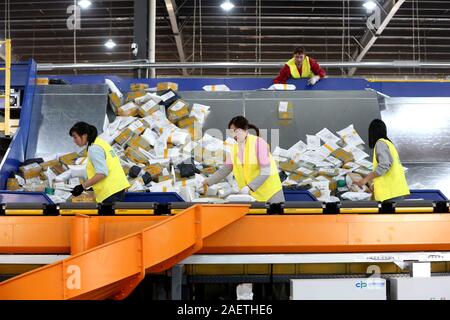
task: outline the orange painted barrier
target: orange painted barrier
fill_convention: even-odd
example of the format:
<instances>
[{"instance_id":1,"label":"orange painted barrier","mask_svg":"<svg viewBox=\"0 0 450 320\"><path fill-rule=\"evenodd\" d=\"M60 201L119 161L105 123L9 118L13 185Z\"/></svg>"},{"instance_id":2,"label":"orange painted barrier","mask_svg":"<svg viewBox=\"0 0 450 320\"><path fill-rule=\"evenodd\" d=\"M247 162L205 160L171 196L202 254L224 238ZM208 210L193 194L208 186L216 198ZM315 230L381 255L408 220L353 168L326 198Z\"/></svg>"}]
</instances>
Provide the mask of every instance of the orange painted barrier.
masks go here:
<instances>
[{"instance_id":1,"label":"orange painted barrier","mask_svg":"<svg viewBox=\"0 0 450 320\"><path fill-rule=\"evenodd\" d=\"M362 214L318 215L249 215L222 229L204 240L200 253L309 253L332 252L427 251L450 250L450 214L416 214ZM69 254L71 245L70 229L73 217L62 216L58 217L9 217L5 216L0 218L0 253ZM107 243L173 218L169 216L99 216L99 240L101 244ZM228 206L216 209L226 214Z\"/></svg>"},{"instance_id":2,"label":"orange painted barrier","mask_svg":"<svg viewBox=\"0 0 450 320\"><path fill-rule=\"evenodd\" d=\"M169 268L202 248L204 239L246 215L249 210L249 205L195 205L174 216L139 231L72 256L60 262L37 269L0 283L0 300L9 299L58 299L122 299L129 295L144 277L146 272L159 272ZM17 232L12 232L11 244L17 244L19 248L25 248L25 242L20 242ZM44 224L52 225L63 222L65 217L51 217L52 219L42 220ZM50 235L46 235L40 240L42 245L52 248L51 240L56 238ZM91 226L81 227L80 235L85 236ZM76 245L78 249L92 242L81 243ZM68 240L63 237L58 237L62 240ZM35 228L43 230L43 226ZM77 216L70 219L79 219ZM74 229L80 228L77 224ZM29 234L26 239L33 236Z\"/></svg>"}]
</instances>

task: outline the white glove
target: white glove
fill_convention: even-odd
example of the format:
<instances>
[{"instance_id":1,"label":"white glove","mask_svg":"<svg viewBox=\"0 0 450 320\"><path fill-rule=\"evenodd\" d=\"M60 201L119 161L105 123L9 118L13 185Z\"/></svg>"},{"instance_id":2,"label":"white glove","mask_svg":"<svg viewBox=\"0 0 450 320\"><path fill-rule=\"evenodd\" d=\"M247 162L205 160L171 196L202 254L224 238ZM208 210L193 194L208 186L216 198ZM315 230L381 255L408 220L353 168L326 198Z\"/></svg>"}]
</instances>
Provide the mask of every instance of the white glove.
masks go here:
<instances>
[{"instance_id":1,"label":"white glove","mask_svg":"<svg viewBox=\"0 0 450 320\"><path fill-rule=\"evenodd\" d=\"M243 194L248 195L250 194L250 188L247 186L243 187L239 192L239 194Z\"/></svg>"},{"instance_id":2,"label":"white glove","mask_svg":"<svg viewBox=\"0 0 450 320\"><path fill-rule=\"evenodd\" d=\"M314 86L312 85L314 85L320 80L320 76L315 76L311 77L308 81L308 85Z\"/></svg>"}]
</instances>

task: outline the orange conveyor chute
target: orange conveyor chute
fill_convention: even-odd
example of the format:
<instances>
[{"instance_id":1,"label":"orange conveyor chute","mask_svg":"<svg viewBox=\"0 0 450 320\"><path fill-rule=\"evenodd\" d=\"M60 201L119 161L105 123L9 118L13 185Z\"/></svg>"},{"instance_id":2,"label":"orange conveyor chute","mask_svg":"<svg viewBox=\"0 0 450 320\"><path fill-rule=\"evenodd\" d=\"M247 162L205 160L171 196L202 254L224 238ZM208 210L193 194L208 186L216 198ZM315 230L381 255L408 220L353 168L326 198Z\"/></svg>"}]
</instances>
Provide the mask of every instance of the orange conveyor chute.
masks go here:
<instances>
[{"instance_id":1,"label":"orange conveyor chute","mask_svg":"<svg viewBox=\"0 0 450 320\"><path fill-rule=\"evenodd\" d=\"M150 227L144 229L140 231L71 256L64 260L29 272L0 283L0 300L9 299L52 299L56 300L71 299L122 299L128 296L144 277L146 272L159 272L169 269L174 265L202 248L203 239L244 216L249 210L249 205L195 205L178 214Z\"/></svg>"}]
</instances>

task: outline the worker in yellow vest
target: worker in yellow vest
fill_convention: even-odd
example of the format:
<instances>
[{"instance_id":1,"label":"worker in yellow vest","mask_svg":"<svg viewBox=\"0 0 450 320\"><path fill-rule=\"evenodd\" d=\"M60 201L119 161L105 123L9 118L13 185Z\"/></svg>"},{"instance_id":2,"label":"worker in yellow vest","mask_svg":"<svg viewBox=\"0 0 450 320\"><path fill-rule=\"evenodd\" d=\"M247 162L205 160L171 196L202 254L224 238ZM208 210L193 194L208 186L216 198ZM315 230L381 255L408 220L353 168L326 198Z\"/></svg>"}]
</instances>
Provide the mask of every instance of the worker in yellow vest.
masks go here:
<instances>
[{"instance_id":1,"label":"worker in yellow vest","mask_svg":"<svg viewBox=\"0 0 450 320\"><path fill-rule=\"evenodd\" d=\"M305 49L301 47L294 48L293 56L285 65L280 71L279 75L273 80L273 84L285 84L289 78L297 79L302 78L309 78L308 83L310 85L314 85L322 78L326 76L325 70L321 68L319 64L313 59L306 55Z\"/></svg>"},{"instance_id":2,"label":"worker in yellow vest","mask_svg":"<svg viewBox=\"0 0 450 320\"><path fill-rule=\"evenodd\" d=\"M255 126L249 123L245 117L241 116L237 116L230 121L228 127L232 135L237 143L232 145L230 154L227 153L226 158L225 165L204 181L203 189L206 193L208 186L213 185L221 181L232 172L236 181L241 194L250 194L256 201L272 203L281 203L285 202L284 196L277 166L271 155L269 146L259 135L259 129ZM256 133L256 136L248 133L249 129L253 129Z\"/></svg>"},{"instance_id":3,"label":"worker in yellow vest","mask_svg":"<svg viewBox=\"0 0 450 320\"><path fill-rule=\"evenodd\" d=\"M385 123L379 119L374 119L369 126L369 147L374 149L373 158L373 171L363 179L356 183L360 186L365 185L373 180L373 186L374 200L382 202L393 202L403 200L406 195L407 197L410 193L406 179L404 169L402 165L396 148L387 136L387 131Z\"/></svg>"},{"instance_id":4,"label":"worker in yellow vest","mask_svg":"<svg viewBox=\"0 0 450 320\"><path fill-rule=\"evenodd\" d=\"M82 194L82 192L92 187L94 191L97 203L111 203L123 201L126 189L130 186L119 159L112 147L102 139L97 136L98 135L97 128L84 122L78 122L70 129L69 133L72 137L75 144L81 147L87 146L88 150L88 158L86 170L88 179L81 184L76 186L72 191L72 195L76 197Z\"/></svg>"}]
</instances>

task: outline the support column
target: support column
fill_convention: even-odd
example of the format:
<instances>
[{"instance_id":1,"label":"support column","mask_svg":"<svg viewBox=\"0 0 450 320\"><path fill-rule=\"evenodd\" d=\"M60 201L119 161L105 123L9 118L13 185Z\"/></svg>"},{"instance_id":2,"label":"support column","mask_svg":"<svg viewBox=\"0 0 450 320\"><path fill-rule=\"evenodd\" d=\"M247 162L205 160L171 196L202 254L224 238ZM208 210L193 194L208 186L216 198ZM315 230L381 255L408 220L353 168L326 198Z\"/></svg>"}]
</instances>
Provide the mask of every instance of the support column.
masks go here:
<instances>
[{"instance_id":1,"label":"support column","mask_svg":"<svg viewBox=\"0 0 450 320\"><path fill-rule=\"evenodd\" d=\"M149 28L148 26L149 18L148 20L149 6L149 1L141 0L134 0L134 41L138 46L138 54L133 58L136 60L141 60L143 61L148 59L148 32ZM135 70L135 77L139 78L144 77L146 73L146 69Z\"/></svg>"},{"instance_id":2,"label":"support column","mask_svg":"<svg viewBox=\"0 0 450 320\"><path fill-rule=\"evenodd\" d=\"M99 245L100 244L99 233L99 217L92 217L84 215L77 215L72 219L71 232L71 255L75 255L90 249Z\"/></svg>"},{"instance_id":3,"label":"support column","mask_svg":"<svg viewBox=\"0 0 450 320\"><path fill-rule=\"evenodd\" d=\"M181 300L182 298L182 283L183 269L183 265L178 265L173 266L171 270L171 300Z\"/></svg>"},{"instance_id":4,"label":"support column","mask_svg":"<svg viewBox=\"0 0 450 320\"><path fill-rule=\"evenodd\" d=\"M155 63L156 59L155 57L156 55L156 0L149 0L149 5L148 28L149 28L148 35L148 40L149 38L148 45L149 45L148 50L148 59L150 63ZM156 72L154 68L153 68L151 69L150 70L150 78L155 78L156 76Z\"/></svg>"}]
</instances>

